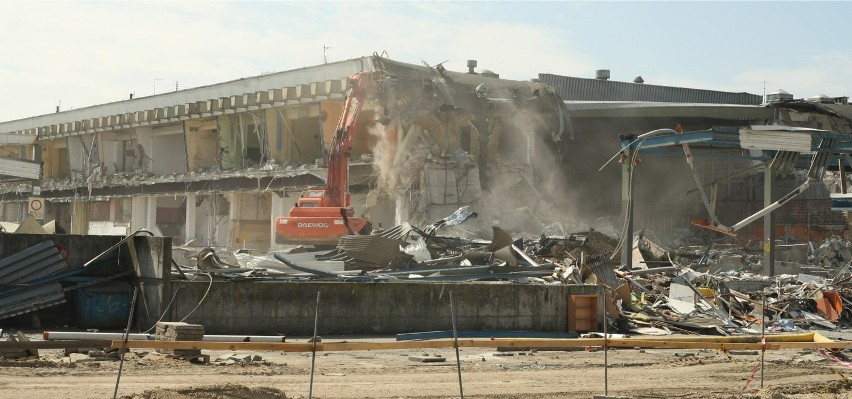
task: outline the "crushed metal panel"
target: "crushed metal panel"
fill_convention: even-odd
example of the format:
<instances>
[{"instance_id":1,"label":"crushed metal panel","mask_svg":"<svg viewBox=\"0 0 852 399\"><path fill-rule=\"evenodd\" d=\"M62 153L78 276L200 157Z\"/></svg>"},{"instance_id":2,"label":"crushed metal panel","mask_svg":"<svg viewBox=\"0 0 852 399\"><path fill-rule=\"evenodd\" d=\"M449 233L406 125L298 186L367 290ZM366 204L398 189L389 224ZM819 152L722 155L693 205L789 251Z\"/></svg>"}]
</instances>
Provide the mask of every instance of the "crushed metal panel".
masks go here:
<instances>
[{"instance_id":1,"label":"crushed metal panel","mask_svg":"<svg viewBox=\"0 0 852 399\"><path fill-rule=\"evenodd\" d=\"M615 273L613 267L613 262L605 255L594 255L588 257L586 261L587 262L587 266L595 276L599 283L611 288L616 288L622 284L621 280L619 278Z\"/></svg>"},{"instance_id":2,"label":"crushed metal panel","mask_svg":"<svg viewBox=\"0 0 852 399\"><path fill-rule=\"evenodd\" d=\"M340 237L337 248L343 251L345 255L356 261L369 263L382 267L397 265L406 260L414 257L401 251L400 247L408 244L407 242L395 239L376 236L352 235Z\"/></svg>"},{"instance_id":3,"label":"crushed metal panel","mask_svg":"<svg viewBox=\"0 0 852 399\"><path fill-rule=\"evenodd\" d=\"M493 234L492 242L487 246L487 250L493 252L499 249L507 247L513 244L514 240L510 235L498 226L492 226L492 236Z\"/></svg>"}]
</instances>

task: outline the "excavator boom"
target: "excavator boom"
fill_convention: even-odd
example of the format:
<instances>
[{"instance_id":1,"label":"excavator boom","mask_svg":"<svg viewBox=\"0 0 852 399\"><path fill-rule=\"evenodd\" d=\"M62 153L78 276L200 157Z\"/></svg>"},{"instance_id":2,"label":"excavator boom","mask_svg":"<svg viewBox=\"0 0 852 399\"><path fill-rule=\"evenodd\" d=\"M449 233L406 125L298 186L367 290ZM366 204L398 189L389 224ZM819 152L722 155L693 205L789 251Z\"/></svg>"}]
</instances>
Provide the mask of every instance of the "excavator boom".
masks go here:
<instances>
[{"instance_id":1,"label":"excavator boom","mask_svg":"<svg viewBox=\"0 0 852 399\"><path fill-rule=\"evenodd\" d=\"M352 136L359 116L373 83L373 72L357 72L349 78L350 85L342 113L332 140L329 155L327 178L325 187L304 191L298 200L296 206L291 209L288 216L276 218L275 226L276 236L276 243L291 244L305 244L319 246L334 246L342 235L368 233L371 225L365 218L355 216L347 190L348 166Z\"/></svg>"}]
</instances>

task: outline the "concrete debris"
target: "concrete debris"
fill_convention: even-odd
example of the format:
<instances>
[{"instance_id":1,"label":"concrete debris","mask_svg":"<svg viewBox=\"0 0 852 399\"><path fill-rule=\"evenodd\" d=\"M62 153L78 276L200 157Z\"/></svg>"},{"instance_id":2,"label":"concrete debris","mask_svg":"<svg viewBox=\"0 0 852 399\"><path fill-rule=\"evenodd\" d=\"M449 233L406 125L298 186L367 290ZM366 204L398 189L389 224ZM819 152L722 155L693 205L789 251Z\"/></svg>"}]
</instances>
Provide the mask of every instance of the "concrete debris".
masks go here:
<instances>
[{"instance_id":1,"label":"concrete debris","mask_svg":"<svg viewBox=\"0 0 852 399\"><path fill-rule=\"evenodd\" d=\"M694 245L700 241L684 238L679 242L689 244L669 251L641 232L632 241L636 263L622 265L614 255L619 241L595 229L568 234L564 225L557 222L545 224L539 237L513 233L497 225L489 226L491 238L483 239L440 234L479 220L470 206L464 206L447 216L421 227L405 224L363 235L342 236L334 250L323 252L306 252L302 249L263 256L238 253L239 266L224 265L212 248L200 253L197 269L183 268L188 275L207 274L213 279L363 281L367 282L410 281L415 282L492 281L507 284L589 284L603 286L608 295L603 302L613 332L658 335L678 333L721 334L759 334L764 317L767 331L798 331L802 329L835 329L852 326L852 312L848 311L852 298L852 243L835 236L817 244L786 241L777 243L776 277L766 277L761 241L743 242L731 237L703 245ZM201 258L213 266L202 266Z\"/></svg>"}]
</instances>

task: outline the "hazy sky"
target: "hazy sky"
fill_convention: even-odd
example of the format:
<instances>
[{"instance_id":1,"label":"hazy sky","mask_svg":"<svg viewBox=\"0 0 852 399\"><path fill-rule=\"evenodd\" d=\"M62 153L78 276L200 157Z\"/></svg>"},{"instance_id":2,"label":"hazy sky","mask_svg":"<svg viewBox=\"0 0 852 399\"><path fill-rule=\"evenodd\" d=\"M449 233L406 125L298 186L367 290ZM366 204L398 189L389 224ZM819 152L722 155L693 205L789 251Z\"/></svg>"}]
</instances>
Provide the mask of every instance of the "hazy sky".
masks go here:
<instances>
[{"instance_id":1,"label":"hazy sky","mask_svg":"<svg viewBox=\"0 0 852 399\"><path fill-rule=\"evenodd\" d=\"M799 99L819 94L834 96L852 95L852 24L852 2L320 2L4 2L0 2L0 87L4 99L0 107L0 122L53 112L58 104L65 110L125 99L132 92L138 97L180 88L187 88L323 63L323 46L328 46L328 62L386 52L392 59L412 63L444 64L448 69L464 71L467 59L477 59L480 67L493 70L505 78L527 80L541 72L593 78L595 69L611 69L613 79L628 81L641 74L647 83L763 94L782 87Z\"/></svg>"}]
</instances>

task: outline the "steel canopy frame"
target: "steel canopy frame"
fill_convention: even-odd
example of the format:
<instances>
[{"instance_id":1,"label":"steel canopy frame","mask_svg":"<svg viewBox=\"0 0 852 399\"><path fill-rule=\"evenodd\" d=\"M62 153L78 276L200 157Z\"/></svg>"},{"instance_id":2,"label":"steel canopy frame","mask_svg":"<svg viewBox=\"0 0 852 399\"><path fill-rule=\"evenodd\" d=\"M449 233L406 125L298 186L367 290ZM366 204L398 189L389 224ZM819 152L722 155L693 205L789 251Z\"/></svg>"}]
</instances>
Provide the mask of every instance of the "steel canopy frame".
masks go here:
<instances>
[{"instance_id":1,"label":"steel canopy frame","mask_svg":"<svg viewBox=\"0 0 852 399\"><path fill-rule=\"evenodd\" d=\"M713 129L672 134L650 136L639 139L635 136L629 135L620 137L622 157L626 160L622 167L622 212L625 219L624 230L625 245L621 246L621 262L626 265L632 265L633 210L632 201L632 186L633 160L638 150L645 155L683 155L683 145L688 144L692 150L696 150L695 156L760 160L771 160L777 151L769 149L761 149L763 157L732 154L728 151L719 150L744 149L740 140L741 129L736 127L714 127ZM809 152L800 151L798 155L831 152L829 164L852 166L852 136L828 132L823 130L788 128L792 132L811 135ZM763 215L764 223L764 272L770 276L774 276L775 228L774 212L770 211ZM765 168L764 191L764 210L773 206L774 178L772 169L769 165ZM820 148L820 144L826 139L835 141L831 148ZM796 162L796 168L807 167L804 163Z\"/></svg>"}]
</instances>

